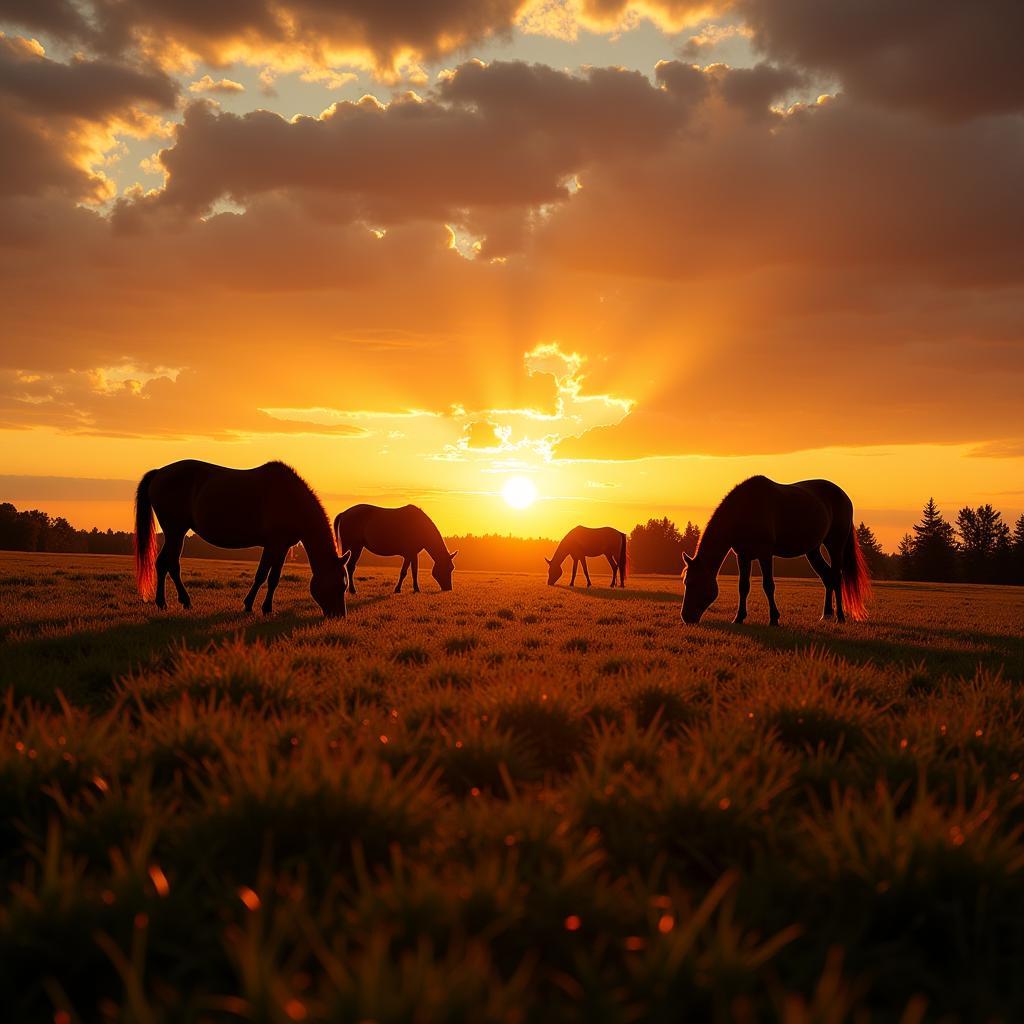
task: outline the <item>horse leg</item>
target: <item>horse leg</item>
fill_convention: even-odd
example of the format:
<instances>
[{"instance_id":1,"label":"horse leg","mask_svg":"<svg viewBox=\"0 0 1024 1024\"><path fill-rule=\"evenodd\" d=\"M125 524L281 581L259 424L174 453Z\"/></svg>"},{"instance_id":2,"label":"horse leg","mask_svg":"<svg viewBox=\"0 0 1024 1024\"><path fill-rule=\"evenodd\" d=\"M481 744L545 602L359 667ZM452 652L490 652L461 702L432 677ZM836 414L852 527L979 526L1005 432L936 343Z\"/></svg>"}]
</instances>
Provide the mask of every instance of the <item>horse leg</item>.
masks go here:
<instances>
[{"instance_id":1,"label":"horse leg","mask_svg":"<svg viewBox=\"0 0 1024 1024\"><path fill-rule=\"evenodd\" d=\"M773 558L770 554L758 559L761 568L763 589L769 603L770 619L770 626L779 626L780 613L775 601L775 584L773 574Z\"/></svg>"},{"instance_id":2,"label":"horse leg","mask_svg":"<svg viewBox=\"0 0 1024 1024\"><path fill-rule=\"evenodd\" d=\"M156 605L161 609L166 609L165 588L165 579L169 574L175 585L179 601L183 608L187 610L191 607L190 598L181 580L180 569L180 556L186 531L165 531L164 542L156 561L157 574Z\"/></svg>"},{"instance_id":3,"label":"horse leg","mask_svg":"<svg viewBox=\"0 0 1024 1024\"><path fill-rule=\"evenodd\" d=\"M606 557L612 570L612 575L611 586L613 589L616 585L616 578L618 570L618 566L613 556L606 553Z\"/></svg>"},{"instance_id":4,"label":"horse leg","mask_svg":"<svg viewBox=\"0 0 1024 1024\"><path fill-rule=\"evenodd\" d=\"M739 601L734 623L742 625L747 615L747 601L751 584L751 569L752 559L746 556L738 555L739 579L738 587Z\"/></svg>"},{"instance_id":5,"label":"horse leg","mask_svg":"<svg viewBox=\"0 0 1024 1024\"><path fill-rule=\"evenodd\" d=\"M570 587L574 587L576 578L579 566L579 560L573 555L573 566L570 583Z\"/></svg>"},{"instance_id":6,"label":"horse leg","mask_svg":"<svg viewBox=\"0 0 1024 1024\"><path fill-rule=\"evenodd\" d=\"M404 557L403 564L400 573L399 579L394 592L399 594L409 569L410 563L410 558Z\"/></svg>"},{"instance_id":7,"label":"horse leg","mask_svg":"<svg viewBox=\"0 0 1024 1024\"><path fill-rule=\"evenodd\" d=\"M273 610L273 597L279 582L284 561L287 554L287 548L282 551L276 551L272 557L267 584L267 592L261 610L264 615L270 615Z\"/></svg>"},{"instance_id":8,"label":"horse leg","mask_svg":"<svg viewBox=\"0 0 1024 1024\"><path fill-rule=\"evenodd\" d=\"M350 559L348 565L349 581L348 592L353 595L356 595L355 582L355 572L356 564L363 550L362 546L356 546L350 549Z\"/></svg>"},{"instance_id":9,"label":"horse leg","mask_svg":"<svg viewBox=\"0 0 1024 1024\"><path fill-rule=\"evenodd\" d=\"M418 552L413 554L411 561L411 569L413 584L413 593L419 593L420 589L418 585Z\"/></svg>"},{"instance_id":10,"label":"horse leg","mask_svg":"<svg viewBox=\"0 0 1024 1024\"><path fill-rule=\"evenodd\" d=\"M270 571L272 563L272 556L268 548L264 548L255 575L253 583L244 601L244 608L247 613L251 613L255 599Z\"/></svg>"},{"instance_id":11,"label":"horse leg","mask_svg":"<svg viewBox=\"0 0 1024 1024\"><path fill-rule=\"evenodd\" d=\"M836 621L840 623L846 622L842 601L842 576L843 554L845 546L844 542L826 543L826 548L832 568L831 575L835 599L836 615Z\"/></svg>"},{"instance_id":12,"label":"horse leg","mask_svg":"<svg viewBox=\"0 0 1024 1024\"><path fill-rule=\"evenodd\" d=\"M592 582L589 574L586 557L584 556L582 559L582 564L584 573L587 583L588 588L592 586Z\"/></svg>"},{"instance_id":13,"label":"horse leg","mask_svg":"<svg viewBox=\"0 0 1024 1024\"><path fill-rule=\"evenodd\" d=\"M821 554L820 549L816 549L807 553L806 557L824 585L825 595L822 619L827 621L833 617L833 596L832 569Z\"/></svg>"}]
</instances>

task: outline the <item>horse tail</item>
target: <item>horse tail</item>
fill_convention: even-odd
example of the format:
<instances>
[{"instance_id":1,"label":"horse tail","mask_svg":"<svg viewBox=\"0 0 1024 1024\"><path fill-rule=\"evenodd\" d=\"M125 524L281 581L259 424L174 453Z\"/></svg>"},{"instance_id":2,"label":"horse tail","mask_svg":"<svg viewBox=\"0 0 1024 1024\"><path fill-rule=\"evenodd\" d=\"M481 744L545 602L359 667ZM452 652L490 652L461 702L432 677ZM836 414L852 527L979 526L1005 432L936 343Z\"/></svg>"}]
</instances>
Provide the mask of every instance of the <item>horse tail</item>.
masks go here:
<instances>
[{"instance_id":1,"label":"horse tail","mask_svg":"<svg viewBox=\"0 0 1024 1024\"><path fill-rule=\"evenodd\" d=\"M333 526L336 543L337 551L339 554L343 553L343 546L341 529L342 525L342 518L343 514L339 513L334 520Z\"/></svg>"},{"instance_id":2,"label":"horse tail","mask_svg":"<svg viewBox=\"0 0 1024 1024\"><path fill-rule=\"evenodd\" d=\"M143 476L137 488L135 504L135 522L134 549L137 584L140 595L147 601L154 598L156 579L155 566L157 543L154 527L154 514L148 491L150 482L156 470L151 470Z\"/></svg>"},{"instance_id":3,"label":"horse tail","mask_svg":"<svg viewBox=\"0 0 1024 1024\"><path fill-rule=\"evenodd\" d=\"M855 620L861 621L867 618L866 602L871 592L871 582L867 564L858 540L856 530L851 523L850 536L844 552L842 570L843 570L841 587L844 609L848 615Z\"/></svg>"},{"instance_id":4,"label":"horse tail","mask_svg":"<svg viewBox=\"0 0 1024 1024\"><path fill-rule=\"evenodd\" d=\"M621 533L620 551L619 556L620 578L620 585L625 586L628 553L627 550L627 534Z\"/></svg>"}]
</instances>

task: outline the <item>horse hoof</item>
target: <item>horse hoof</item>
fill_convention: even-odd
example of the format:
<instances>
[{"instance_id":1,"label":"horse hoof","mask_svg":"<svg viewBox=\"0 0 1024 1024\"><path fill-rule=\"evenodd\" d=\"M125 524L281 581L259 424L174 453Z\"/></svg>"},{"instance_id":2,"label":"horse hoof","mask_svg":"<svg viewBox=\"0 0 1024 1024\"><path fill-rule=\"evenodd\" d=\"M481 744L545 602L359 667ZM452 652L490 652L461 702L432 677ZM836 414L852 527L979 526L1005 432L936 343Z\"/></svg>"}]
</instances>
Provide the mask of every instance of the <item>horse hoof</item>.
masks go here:
<instances>
[{"instance_id":1,"label":"horse hoof","mask_svg":"<svg viewBox=\"0 0 1024 1024\"><path fill-rule=\"evenodd\" d=\"M769 624L771 628L772 627L776 628L780 626L780 622L779 619L771 619Z\"/></svg>"},{"instance_id":2,"label":"horse hoof","mask_svg":"<svg viewBox=\"0 0 1024 1024\"><path fill-rule=\"evenodd\" d=\"M272 613L272 607L263 606L261 609L263 616L270 616Z\"/></svg>"},{"instance_id":3,"label":"horse hoof","mask_svg":"<svg viewBox=\"0 0 1024 1024\"><path fill-rule=\"evenodd\" d=\"M182 608L185 612L191 610L192 606L190 601L182 602Z\"/></svg>"},{"instance_id":4,"label":"horse hoof","mask_svg":"<svg viewBox=\"0 0 1024 1024\"><path fill-rule=\"evenodd\" d=\"M733 619L733 624L742 625L745 621L745 617L737 617Z\"/></svg>"},{"instance_id":5,"label":"horse hoof","mask_svg":"<svg viewBox=\"0 0 1024 1024\"><path fill-rule=\"evenodd\" d=\"M166 601L155 601L155 606L162 611L166 610Z\"/></svg>"}]
</instances>

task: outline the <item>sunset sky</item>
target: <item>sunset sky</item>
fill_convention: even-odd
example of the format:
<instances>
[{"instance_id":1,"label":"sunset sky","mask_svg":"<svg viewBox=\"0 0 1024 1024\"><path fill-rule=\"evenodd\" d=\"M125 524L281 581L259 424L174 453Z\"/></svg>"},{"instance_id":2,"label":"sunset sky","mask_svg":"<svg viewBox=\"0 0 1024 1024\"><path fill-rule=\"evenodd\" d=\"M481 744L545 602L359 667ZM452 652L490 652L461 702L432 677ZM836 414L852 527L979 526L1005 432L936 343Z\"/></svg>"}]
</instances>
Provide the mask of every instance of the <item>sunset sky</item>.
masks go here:
<instances>
[{"instance_id":1,"label":"sunset sky","mask_svg":"<svg viewBox=\"0 0 1024 1024\"><path fill-rule=\"evenodd\" d=\"M1012 521L1024 508L1024 11L1021 0L862 0L447 0L188 0L0 0L0 499L66 516L77 526L129 527L133 484L145 470L188 456L242 468L280 457L311 480L331 514L356 501L421 504L445 531L559 535L577 522L628 528L654 514L701 522L729 486L757 471L785 481L825 475L841 484L886 545L893 548L931 494L950 518L961 505L991 501ZM532 481L539 500L517 509L500 494L510 477Z\"/></svg>"}]
</instances>

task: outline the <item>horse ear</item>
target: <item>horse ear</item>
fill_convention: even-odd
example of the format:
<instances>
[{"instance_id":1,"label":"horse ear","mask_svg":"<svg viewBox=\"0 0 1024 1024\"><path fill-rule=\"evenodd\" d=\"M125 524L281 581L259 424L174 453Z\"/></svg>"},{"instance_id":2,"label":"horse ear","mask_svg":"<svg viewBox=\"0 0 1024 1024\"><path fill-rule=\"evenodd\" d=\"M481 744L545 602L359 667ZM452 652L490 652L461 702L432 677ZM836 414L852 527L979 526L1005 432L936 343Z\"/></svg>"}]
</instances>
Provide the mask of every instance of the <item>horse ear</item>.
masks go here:
<instances>
[{"instance_id":1,"label":"horse ear","mask_svg":"<svg viewBox=\"0 0 1024 1024\"><path fill-rule=\"evenodd\" d=\"M545 561L549 566L552 565L552 560L546 557L545 556Z\"/></svg>"},{"instance_id":2,"label":"horse ear","mask_svg":"<svg viewBox=\"0 0 1024 1024\"><path fill-rule=\"evenodd\" d=\"M682 558L686 566L688 567L693 563L693 558L688 552L683 552Z\"/></svg>"},{"instance_id":3,"label":"horse ear","mask_svg":"<svg viewBox=\"0 0 1024 1024\"><path fill-rule=\"evenodd\" d=\"M349 562L351 555L351 550L350 550L343 553L340 557L340 564L343 566L347 566Z\"/></svg>"},{"instance_id":4,"label":"horse ear","mask_svg":"<svg viewBox=\"0 0 1024 1024\"><path fill-rule=\"evenodd\" d=\"M452 561L458 554L458 549L454 550L456 551L449 551L448 554L449 557Z\"/></svg>"}]
</instances>

